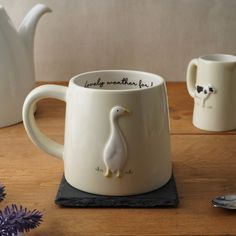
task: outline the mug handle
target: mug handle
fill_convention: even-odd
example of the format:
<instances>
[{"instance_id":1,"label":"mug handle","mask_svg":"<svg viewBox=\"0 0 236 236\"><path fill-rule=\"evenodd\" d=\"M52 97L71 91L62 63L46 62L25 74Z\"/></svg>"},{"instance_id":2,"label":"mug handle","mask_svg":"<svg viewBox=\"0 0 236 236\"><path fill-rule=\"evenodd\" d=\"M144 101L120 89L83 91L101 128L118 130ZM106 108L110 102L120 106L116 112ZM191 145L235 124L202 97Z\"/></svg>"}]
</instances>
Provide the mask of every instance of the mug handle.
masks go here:
<instances>
[{"instance_id":1,"label":"mug handle","mask_svg":"<svg viewBox=\"0 0 236 236\"><path fill-rule=\"evenodd\" d=\"M38 101L43 99L46 98L53 98L61 100L65 102L66 102L66 99L67 87L63 86L55 85L43 85L36 88L29 93L25 100L23 107L22 115L23 117L23 122L27 133L33 143L41 149L47 153L56 157L60 159L63 159L63 154L64 146L56 142L49 138L41 132L36 123L34 115L34 109L35 105Z\"/></svg>"},{"instance_id":2,"label":"mug handle","mask_svg":"<svg viewBox=\"0 0 236 236\"><path fill-rule=\"evenodd\" d=\"M198 65L198 59L192 59L188 65L187 72L187 81L186 79L187 83L187 88L190 95L190 96L194 98L195 87L196 81L196 77Z\"/></svg>"}]
</instances>

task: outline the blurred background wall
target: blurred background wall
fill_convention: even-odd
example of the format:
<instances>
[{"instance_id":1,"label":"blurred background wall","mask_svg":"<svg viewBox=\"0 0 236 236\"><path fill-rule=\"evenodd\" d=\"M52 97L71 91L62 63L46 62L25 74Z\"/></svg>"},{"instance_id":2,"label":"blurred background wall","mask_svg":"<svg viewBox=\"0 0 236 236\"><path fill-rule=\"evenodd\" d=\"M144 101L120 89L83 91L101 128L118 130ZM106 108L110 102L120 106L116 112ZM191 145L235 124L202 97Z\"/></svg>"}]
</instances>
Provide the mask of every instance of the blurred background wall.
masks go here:
<instances>
[{"instance_id":1,"label":"blurred background wall","mask_svg":"<svg viewBox=\"0 0 236 236\"><path fill-rule=\"evenodd\" d=\"M167 81L178 81L185 80L186 67L190 59L209 53L221 53L236 54L236 0L66 0L0 0L0 4L5 7L13 22L17 26L31 7L40 2L49 6L54 12L44 16L40 21L36 32L35 45L36 77L37 81L64 81L79 73L91 70L106 69L131 69L148 71L162 75Z\"/></svg>"}]
</instances>

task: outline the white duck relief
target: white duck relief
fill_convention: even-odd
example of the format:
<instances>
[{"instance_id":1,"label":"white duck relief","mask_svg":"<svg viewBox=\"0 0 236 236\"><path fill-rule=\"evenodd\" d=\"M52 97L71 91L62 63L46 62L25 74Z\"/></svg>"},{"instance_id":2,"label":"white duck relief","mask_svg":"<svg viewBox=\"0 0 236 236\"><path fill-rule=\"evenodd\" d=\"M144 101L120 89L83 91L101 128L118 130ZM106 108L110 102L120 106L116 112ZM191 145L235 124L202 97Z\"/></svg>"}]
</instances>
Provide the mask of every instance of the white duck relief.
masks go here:
<instances>
[{"instance_id":1,"label":"white duck relief","mask_svg":"<svg viewBox=\"0 0 236 236\"><path fill-rule=\"evenodd\" d=\"M110 135L104 149L103 155L103 159L106 167L105 177L110 177L115 172L117 177L121 177L122 171L127 160L127 146L125 140L118 124L117 121L120 116L131 114L128 110L123 107L119 106L116 106L111 109L110 114L110 129L111 127Z\"/></svg>"}]
</instances>

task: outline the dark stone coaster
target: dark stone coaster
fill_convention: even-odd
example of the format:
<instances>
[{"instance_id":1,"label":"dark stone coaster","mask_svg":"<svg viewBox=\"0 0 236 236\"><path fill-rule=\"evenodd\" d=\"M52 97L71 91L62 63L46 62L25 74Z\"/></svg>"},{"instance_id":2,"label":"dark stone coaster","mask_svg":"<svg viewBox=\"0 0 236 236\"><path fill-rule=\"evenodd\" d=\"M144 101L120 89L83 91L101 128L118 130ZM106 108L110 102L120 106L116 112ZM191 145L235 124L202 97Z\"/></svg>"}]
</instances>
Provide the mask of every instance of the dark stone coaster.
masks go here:
<instances>
[{"instance_id":1,"label":"dark stone coaster","mask_svg":"<svg viewBox=\"0 0 236 236\"><path fill-rule=\"evenodd\" d=\"M168 183L162 187L156 190L143 194L128 196L107 196L91 194L77 189L71 186L66 180L64 176L62 178L57 195L55 201L56 204L63 207L78 207L82 208L95 207L109 207L114 208L118 207L137 208L144 208L167 207L176 207L179 202L178 195L174 178L173 174Z\"/></svg>"},{"instance_id":2,"label":"dark stone coaster","mask_svg":"<svg viewBox=\"0 0 236 236\"><path fill-rule=\"evenodd\" d=\"M63 175L57 194L55 201L56 204L63 207L124 207L137 208L172 207L176 207L179 202L178 193L176 187L175 180L173 175L167 184L160 188L156 190L146 193L137 195L127 196L106 196L93 194L81 191L73 187L68 183Z\"/></svg>"}]
</instances>

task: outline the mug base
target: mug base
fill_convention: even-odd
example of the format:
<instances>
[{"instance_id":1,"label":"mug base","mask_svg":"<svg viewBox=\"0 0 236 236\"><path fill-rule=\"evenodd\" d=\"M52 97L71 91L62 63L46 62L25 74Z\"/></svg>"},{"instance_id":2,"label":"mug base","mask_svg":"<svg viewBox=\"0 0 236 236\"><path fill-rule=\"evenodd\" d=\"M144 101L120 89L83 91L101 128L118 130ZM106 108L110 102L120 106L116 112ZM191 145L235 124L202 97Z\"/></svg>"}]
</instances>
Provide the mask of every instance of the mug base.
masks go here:
<instances>
[{"instance_id":1,"label":"mug base","mask_svg":"<svg viewBox=\"0 0 236 236\"><path fill-rule=\"evenodd\" d=\"M193 125L197 128L204 131L215 132L223 132L235 130L235 127L226 127L228 128L224 127L225 128L221 127L216 127L202 126L193 122Z\"/></svg>"},{"instance_id":2,"label":"mug base","mask_svg":"<svg viewBox=\"0 0 236 236\"><path fill-rule=\"evenodd\" d=\"M87 193L91 194L107 196L127 196L143 194L149 192L153 191L162 187L169 181L172 175L171 165L170 168L166 173L161 176L157 177L158 180L151 184L147 182L147 185L146 185L142 187L130 183L129 186L126 186L121 188L120 186L116 187L110 186L113 187L112 189L108 187L102 189L97 186L90 186L80 183L79 185L72 177L71 179L69 174L69 176L67 176L65 171L65 178L68 184L69 184L74 188ZM131 190L131 186L134 187Z\"/></svg>"}]
</instances>

